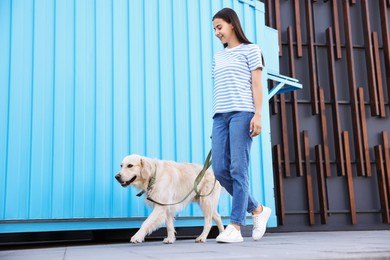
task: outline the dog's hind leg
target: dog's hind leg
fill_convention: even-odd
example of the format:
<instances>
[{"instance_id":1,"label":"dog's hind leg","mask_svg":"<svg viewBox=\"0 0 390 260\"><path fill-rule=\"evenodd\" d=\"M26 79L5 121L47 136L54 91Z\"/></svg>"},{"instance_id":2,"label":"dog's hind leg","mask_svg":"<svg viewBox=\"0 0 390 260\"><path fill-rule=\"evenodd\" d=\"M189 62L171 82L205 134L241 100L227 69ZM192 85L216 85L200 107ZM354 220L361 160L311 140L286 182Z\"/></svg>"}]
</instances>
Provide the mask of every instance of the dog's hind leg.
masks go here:
<instances>
[{"instance_id":1,"label":"dog's hind leg","mask_svg":"<svg viewBox=\"0 0 390 260\"><path fill-rule=\"evenodd\" d=\"M211 229L212 223L212 219L211 215L205 215L204 218L205 221L203 231L200 236L197 237L195 241L197 243L202 243L206 242L207 238L208 235Z\"/></svg>"},{"instance_id":2,"label":"dog's hind leg","mask_svg":"<svg viewBox=\"0 0 390 260\"><path fill-rule=\"evenodd\" d=\"M163 241L164 244L173 244L176 239L175 235L174 222L174 217L169 210L166 215L166 220L167 236Z\"/></svg>"},{"instance_id":3,"label":"dog's hind leg","mask_svg":"<svg viewBox=\"0 0 390 260\"><path fill-rule=\"evenodd\" d=\"M207 238L208 235L211 229L212 225L213 208L212 204L209 199L202 197L204 198L200 198L199 204L204 214L204 226L203 231L200 236L196 238L195 242L199 243L203 243L206 242Z\"/></svg>"},{"instance_id":4,"label":"dog's hind leg","mask_svg":"<svg viewBox=\"0 0 390 260\"><path fill-rule=\"evenodd\" d=\"M220 233L224 231L224 228L221 218L216 209L215 209L213 214L213 218L217 225L219 230L219 234Z\"/></svg>"},{"instance_id":5,"label":"dog's hind leg","mask_svg":"<svg viewBox=\"0 0 390 260\"><path fill-rule=\"evenodd\" d=\"M214 204L213 207L213 213L212 215L214 220L218 227L219 231L219 233L222 233L224 230L224 226L222 222L221 218L217 210L218 206L219 196L220 198L221 187L219 183L217 182L215 186L215 189L212 195Z\"/></svg>"},{"instance_id":6,"label":"dog's hind leg","mask_svg":"<svg viewBox=\"0 0 390 260\"><path fill-rule=\"evenodd\" d=\"M151 233L158 228L166 221L165 216L166 216L164 210L161 206L156 205L154 209L150 215L144 222L141 227L137 232L131 239L130 242L133 243L142 243L144 240L145 236Z\"/></svg>"}]
</instances>

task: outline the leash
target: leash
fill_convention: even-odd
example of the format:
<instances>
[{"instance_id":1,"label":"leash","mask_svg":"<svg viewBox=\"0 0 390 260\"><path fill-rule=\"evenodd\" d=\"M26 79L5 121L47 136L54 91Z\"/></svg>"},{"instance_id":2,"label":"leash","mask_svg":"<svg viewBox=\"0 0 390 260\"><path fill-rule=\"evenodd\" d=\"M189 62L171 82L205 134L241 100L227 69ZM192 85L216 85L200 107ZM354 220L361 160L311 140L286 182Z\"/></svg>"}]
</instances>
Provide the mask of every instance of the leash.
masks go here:
<instances>
[{"instance_id":1,"label":"leash","mask_svg":"<svg viewBox=\"0 0 390 260\"><path fill-rule=\"evenodd\" d=\"M148 184L147 191L147 200L151 201L152 202L161 206L170 206L179 204L186 200L191 194L193 191L200 197L205 197L210 195L214 189L216 182L216 178L214 178L214 183L212 188L210 192L209 193L204 195L200 193L197 189L199 184L204 176L207 170L210 166L212 161L211 160L211 149L208 154L205 162L202 169L199 173L194 182L193 188L190 191L183 199L178 202L172 203L162 203L155 200L150 197L150 192L151 194L152 187L155 182L155 180L156 170L154 175L151 179ZM136 195L138 196L139 198L146 191L142 191Z\"/></svg>"}]
</instances>

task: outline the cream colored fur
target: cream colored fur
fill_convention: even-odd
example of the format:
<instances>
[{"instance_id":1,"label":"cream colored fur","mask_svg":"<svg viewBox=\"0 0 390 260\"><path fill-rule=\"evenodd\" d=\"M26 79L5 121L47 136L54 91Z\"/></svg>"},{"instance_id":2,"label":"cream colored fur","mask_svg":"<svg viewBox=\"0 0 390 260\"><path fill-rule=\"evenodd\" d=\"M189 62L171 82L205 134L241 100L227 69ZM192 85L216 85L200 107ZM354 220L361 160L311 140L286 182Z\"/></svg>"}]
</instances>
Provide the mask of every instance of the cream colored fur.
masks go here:
<instances>
[{"instance_id":1,"label":"cream colored fur","mask_svg":"<svg viewBox=\"0 0 390 260\"><path fill-rule=\"evenodd\" d=\"M154 174L156 178L149 195L155 201L166 204L179 202L184 198L193 187L195 178L204 166L190 163L180 163L172 161L157 160L137 155L129 155L124 158L121 165L121 170L115 177L122 186L125 187L132 185L138 189L146 191L150 180ZM177 205L167 206L161 206L146 200L147 203L153 207L153 210L148 218L144 222L136 234L131 238L130 242L135 243L140 243L144 241L145 236L153 232L164 224L166 224L167 230L167 236L163 242L168 244L174 243L175 239L174 218L177 212L182 211L191 201L198 202L204 214L204 229L200 236L196 238L196 242L205 242L212 226L212 218L216 223L221 233L224 228L220 216L217 211L217 207L221 189L220 183L217 181L211 195L204 197L198 197L194 191L185 201ZM209 168L198 187L199 194L207 194L212 190L215 178L213 172Z\"/></svg>"}]
</instances>

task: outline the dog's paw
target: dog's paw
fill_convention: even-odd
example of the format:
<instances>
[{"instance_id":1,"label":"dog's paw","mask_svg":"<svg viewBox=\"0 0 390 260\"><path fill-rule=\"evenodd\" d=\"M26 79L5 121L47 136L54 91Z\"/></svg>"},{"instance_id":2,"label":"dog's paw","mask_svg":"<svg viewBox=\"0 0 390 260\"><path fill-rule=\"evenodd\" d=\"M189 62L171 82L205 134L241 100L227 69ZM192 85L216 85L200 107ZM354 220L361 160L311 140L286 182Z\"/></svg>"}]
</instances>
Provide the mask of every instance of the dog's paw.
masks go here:
<instances>
[{"instance_id":1,"label":"dog's paw","mask_svg":"<svg viewBox=\"0 0 390 260\"><path fill-rule=\"evenodd\" d=\"M144 241L144 237L136 234L132 237L131 236L130 242L133 243L142 243Z\"/></svg>"},{"instance_id":2,"label":"dog's paw","mask_svg":"<svg viewBox=\"0 0 390 260\"><path fill-rule=\"evenodd\" d=\"M165 244L173 244L175 241L176 240L175 237L171 238L173 237L168 237L164 239L163 242Z\"/></svg>"},{"instance_id":3,"label":"dog's paw","mask_svg":"<svg viewBox=\"0 0 390 260\"><path fill-rule=\"evenodd\" d=\"M208 237L200 236L196 238L195 242L198 243L205 243L207 238Z\"/></svg>"}]
</instances>

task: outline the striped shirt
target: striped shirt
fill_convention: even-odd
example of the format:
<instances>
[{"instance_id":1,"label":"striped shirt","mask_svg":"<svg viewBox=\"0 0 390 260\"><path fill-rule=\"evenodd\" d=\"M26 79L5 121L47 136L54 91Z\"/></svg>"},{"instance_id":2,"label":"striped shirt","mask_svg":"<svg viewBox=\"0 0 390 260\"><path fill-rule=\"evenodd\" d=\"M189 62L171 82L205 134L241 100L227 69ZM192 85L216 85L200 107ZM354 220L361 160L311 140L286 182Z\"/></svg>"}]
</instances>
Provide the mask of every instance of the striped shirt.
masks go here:
<instances>
[{"instance_id":1,"label":"striped shirt","mask_svg":"<svg viewBox=\"0 0 390 260\"><path fill-rule=\"evenodd\" d=\"M254 44L241 44L233 48L226 48L214 54L212 69L212 76L214 80L213 114L220 113L224 113L236 111L244 111L255 112L252 91L252 85L251 72L258 68L262 68L263 67L260 47Z\"/></svg>"}]
</instances>

